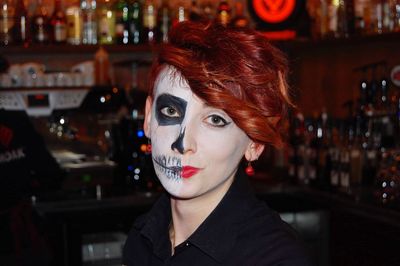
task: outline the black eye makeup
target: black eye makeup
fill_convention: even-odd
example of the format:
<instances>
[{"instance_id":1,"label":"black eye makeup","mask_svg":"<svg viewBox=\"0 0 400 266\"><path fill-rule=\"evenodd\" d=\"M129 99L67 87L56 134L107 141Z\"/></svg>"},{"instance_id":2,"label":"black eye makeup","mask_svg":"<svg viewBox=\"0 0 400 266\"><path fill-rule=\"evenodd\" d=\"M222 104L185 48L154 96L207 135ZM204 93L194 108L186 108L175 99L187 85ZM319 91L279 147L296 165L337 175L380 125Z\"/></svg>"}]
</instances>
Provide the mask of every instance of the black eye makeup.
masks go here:
<instances>
[{"instance_id":1,"label":"black eye makeup","mask_svg":"<svg viewBox=\"0 0 400 266\"><path fill-rule=\"evenodd\" d=\"M157 121L161 126L181 124L185 116L187 104L187 102L181 98L168 94L162 94L157 97L155 105L155 114Z\"/></svg>"},{"instance_id":2,"label":"black eye makeup","mask_svg":"<svg viewBox=\"0 0 400 266\"><path fill-rule=\"evenodd\" d=\"M218 127L221 128L226 126L230 124L232 122L229 122L221 116L216 114L212 114L207 117L205 121L210 125L214 127Z\"/></svg>"}]
</instances>

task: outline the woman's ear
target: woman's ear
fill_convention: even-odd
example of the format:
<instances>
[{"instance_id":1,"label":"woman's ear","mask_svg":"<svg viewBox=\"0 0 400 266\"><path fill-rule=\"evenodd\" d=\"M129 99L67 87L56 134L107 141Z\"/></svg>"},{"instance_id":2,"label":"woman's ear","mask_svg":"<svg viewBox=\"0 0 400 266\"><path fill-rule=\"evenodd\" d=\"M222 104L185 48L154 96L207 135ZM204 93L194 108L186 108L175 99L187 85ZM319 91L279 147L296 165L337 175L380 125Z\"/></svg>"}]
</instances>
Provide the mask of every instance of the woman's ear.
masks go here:
<instances>
[{"instance_id":1,"label":"woman's ear","mask_svg":"<svg viewBox=\"0 0 400 266\"><path fill-rule=\"evenodd\" d=\"M247 161L252 161L257 160L263 151L266 145L258 143L251 140L247 148L245 153L245 157Z\"/></svg>"},{"instance_id":2,"label":"woman's ear","mask_svg":"<svg viewBox=\"0 0 400 266\"><path fill-rule=\"evenodd\" d=\"M152 97L150 96L148 96L146 100L145 110L145 114L144 123L143 127L145 135L148 138L150 138L151 134L151 127L150 125L151 121L152 103Z\"/></svg>"}]
</instances>

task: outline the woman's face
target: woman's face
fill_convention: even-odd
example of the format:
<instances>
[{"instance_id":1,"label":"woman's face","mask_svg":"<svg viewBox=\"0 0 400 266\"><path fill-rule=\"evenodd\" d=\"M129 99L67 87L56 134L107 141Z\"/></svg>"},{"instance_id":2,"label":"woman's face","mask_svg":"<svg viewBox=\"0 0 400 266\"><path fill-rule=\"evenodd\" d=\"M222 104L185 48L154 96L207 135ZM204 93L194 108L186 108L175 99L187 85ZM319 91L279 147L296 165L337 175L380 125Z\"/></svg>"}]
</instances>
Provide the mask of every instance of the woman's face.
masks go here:
<instances>
[{"instance_id":1,"label":"woman's face","mask_svg":"<svg viewBox=\"0 0 400 266\"><path fill-rule=\"evenodd\" d=\"M228 187L235 174L240 161L253 142L248 137L233 121L224 111L208 106L192 92L188 85L177 72L174 76L174 69L166 66L159 76L155 86L153 102L148 98L146 109L145 128L146 135L152 140L152 156L156 173L164 188L175 197L188 199L198 197L217 190L222 187Z\"/></svg>"}]
</instances>

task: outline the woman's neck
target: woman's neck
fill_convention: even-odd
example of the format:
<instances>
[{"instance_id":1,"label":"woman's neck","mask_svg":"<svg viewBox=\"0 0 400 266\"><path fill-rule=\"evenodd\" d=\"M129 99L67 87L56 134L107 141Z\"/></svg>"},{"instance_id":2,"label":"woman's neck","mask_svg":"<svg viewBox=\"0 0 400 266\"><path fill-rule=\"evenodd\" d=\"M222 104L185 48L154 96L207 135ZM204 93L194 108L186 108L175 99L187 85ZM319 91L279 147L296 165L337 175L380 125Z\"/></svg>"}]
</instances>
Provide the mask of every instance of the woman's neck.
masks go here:
<instances>
[{"instance_id":1,"label":"woman's neck","mask_svg":"<svg viewBox=\"0 0 400 266\"><path fill-rule=\"evenodd\" d=\"M228 179L212 190L207 192L204 194L194 198L188 199L182 199L171 197L171 202L172 222L170 228L170 238L172 245L172 249L182 243L190 237L200 225L210 214L216 207L222 199L228 190L234 179L234 177Z\"/></svg>"}]
</instances>

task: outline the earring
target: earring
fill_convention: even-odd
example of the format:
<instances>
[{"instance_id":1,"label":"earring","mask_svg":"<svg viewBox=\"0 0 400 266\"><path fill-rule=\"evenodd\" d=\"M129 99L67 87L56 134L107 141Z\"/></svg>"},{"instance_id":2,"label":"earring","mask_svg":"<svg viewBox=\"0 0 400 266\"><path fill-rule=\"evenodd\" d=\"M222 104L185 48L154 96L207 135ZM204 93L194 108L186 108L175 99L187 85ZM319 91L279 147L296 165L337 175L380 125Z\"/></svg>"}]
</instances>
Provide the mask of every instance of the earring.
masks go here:
<instances>
[{"instance_id":1,"label":"earring","mask_svg":"<svg viewBox=\"0 0 400 266\"><path fill-rule=\"evenodd\" d=\"M253 176L255 173L254 169L251 164L251 161L248 161L248 165L245 169L246 174L249 176Z\"/></svg>"},{"instance_id":2,"label":"earring","mask_svg":"<svg viewBox=\"0 0 400 266\"><path fill-rule=\"evenodd\" d=\"M148 139L148 143L146 148L146 152L149 153L151 153L152 149L151 139Z\"/></svg>"}]
</instances>

